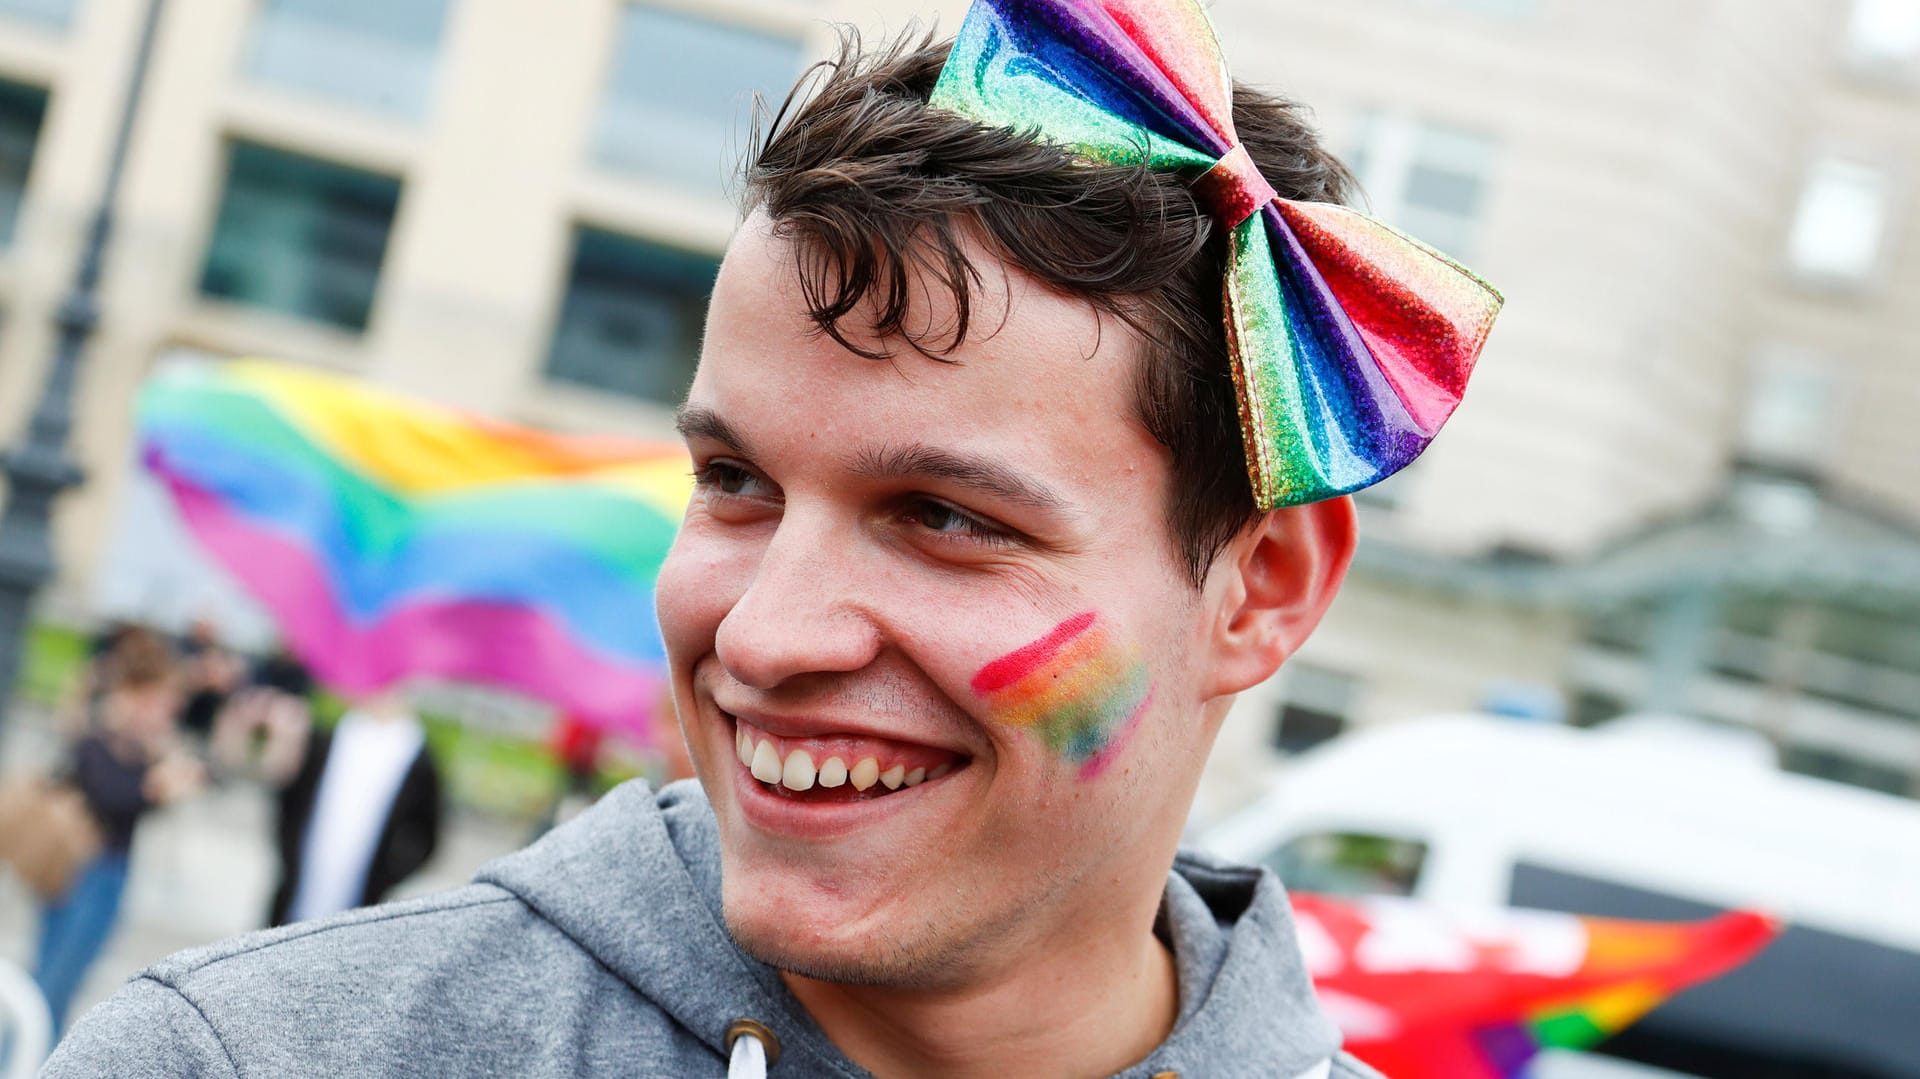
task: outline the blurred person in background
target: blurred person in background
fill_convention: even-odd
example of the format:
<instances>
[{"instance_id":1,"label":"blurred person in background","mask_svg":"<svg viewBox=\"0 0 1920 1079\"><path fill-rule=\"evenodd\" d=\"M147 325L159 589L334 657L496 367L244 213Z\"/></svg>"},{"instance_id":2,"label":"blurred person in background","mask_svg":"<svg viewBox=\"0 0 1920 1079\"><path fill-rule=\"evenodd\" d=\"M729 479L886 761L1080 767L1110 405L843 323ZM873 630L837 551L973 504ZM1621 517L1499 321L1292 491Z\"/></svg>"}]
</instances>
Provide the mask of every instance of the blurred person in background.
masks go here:
<instances>
[{"instance_id":1,"label":"blurred person in background","mask_svg":"<svg viewBox=\"0 0 1920 1079\"><path fill-rule=\"evenodd\" d=\"M86 658L76 678L66 689L55 710L56 729L66 738L77 739L88 731L94 710L106 685L106 673L112 657L121 642L133 634L147 631L133 622L119 618L107 620L88 638Z\"/></svg>"},{"instance_id":2,"label":"blurred person in background","mask_svg":"<svg viewBox=\"0 0 1920 1079\"><path fill-rule=\"evenodd\" d=\"M604 731L570 713L564 713L557 718L550 734L548 746L561 770L558 787L552 800L531 834L535 838L577 815L597 800L601 753L605 740Z\"/></svg>"},{"instance_id":3,"label":"blurred person in background","mask_svg":"<svg viewBox=\"0 0 1920 1079\"><path fill-rule=\"evenodd\" d=\"M101 852L80 871L63 896L44 907L34 977L45 995L57 1030L63 1026L68 1005L114 928L128 876L130 851L137 825L149 810L172 802L200 788L205 771L175 743L179 690L172 652L163 638L149 629L124 628L87 677L98 681L99 692L87 713L84 731L69 750L65 779L81 793L100 830Z\"/></svg>"},{"instance_id":4,"label":"blurred person in background","mask_svg":"<svg viewBox=\"0 0 1920 1079\"><path fill-rule=\"evenodd\" d=\"M254 686L273 689L303 700L309 698L314 688L313 677L307 667L282 644L254 664L249 674L249 683Z\"/></svg>"},{"instance_id":5,"label":"blurred person in background","mask_svg":"<svg viewBox=\"0 0 1920 1079\"><path fill-rule=\"evenodd\" d=\"M183 732L204 739L210 737L215 719L231 694L243 684L247 674L245 662L220 641L217 628L209 619L196 619L179 641L182 701L178 724Z\"/></svg>"},{"instance_id":6,"label":"blurred person in background","mask_svg":"<svg viewBox=\"0 0 1920 1079\"><path fill-rule=\"evenodd\" d=\"M592 806L604 792L603 770L607 748L606 731L574 714L564 713L557 717L547 745L563 771L556 794L534 829L532 838L537 838ZM655 788L695 776L696 771L680 729L674 719L674 707L670 690L664 690L650 718L653 735L645 775Z\"/></svg>"},{"instance_id":7,"label":"blurred person in background","mask_svg":"<svg viewBox=\"0 0 1920 1079\"><path fill-rule=\"evenodd\" d=\"M443 812L442 782L421 723L400 692L387 692L358 703L329 730L313 722L309 699L290 690L305 683L285 656L264 672L273 682L240 693L217 720L216 751L223 766L235 771L253 771L278 790L277 843L282 873L267 914L270 927L320 917L378 902L428 861L439 843Z\"/></svg>"}]
</instances>

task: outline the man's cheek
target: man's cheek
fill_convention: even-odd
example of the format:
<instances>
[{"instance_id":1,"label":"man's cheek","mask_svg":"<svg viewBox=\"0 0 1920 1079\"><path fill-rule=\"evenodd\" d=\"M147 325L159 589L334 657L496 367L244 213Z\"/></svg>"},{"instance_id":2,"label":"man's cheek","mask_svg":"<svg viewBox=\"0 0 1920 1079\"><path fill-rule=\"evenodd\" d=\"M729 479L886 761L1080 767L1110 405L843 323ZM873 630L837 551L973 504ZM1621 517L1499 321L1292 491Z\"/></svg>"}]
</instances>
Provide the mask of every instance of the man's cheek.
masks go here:
<instances>
[{"instance_id":1,"label":"man's cheek","mask_svg":"<svg viewBox=\"0 0 1920 1079\"><path fill-rule=\"evenodd\" d=\"M753 563L736 548L704 533L703 527L690 521L682 530L661 567L655 583L655 607L662 635L671 655L677 649L710 644L713 634L749 581Z\"/></svg>"},{"instance_id":2,"label":"man's cheek","mask_svg":"<svg viewBox=\"0 0 1920 1079\"><path fill-rule=\"evenodd\" d=\"M1151 695L1151 679L1139 649L1111 634L1094 612L1084 612L1064 620L1043 636L984 665L973 677L970 688L984 702L990 721L1027 732L1064 760L1077 767L1080 779L1095 779L1117 757L1147 709Z\"/></svg>"}]
</instances>

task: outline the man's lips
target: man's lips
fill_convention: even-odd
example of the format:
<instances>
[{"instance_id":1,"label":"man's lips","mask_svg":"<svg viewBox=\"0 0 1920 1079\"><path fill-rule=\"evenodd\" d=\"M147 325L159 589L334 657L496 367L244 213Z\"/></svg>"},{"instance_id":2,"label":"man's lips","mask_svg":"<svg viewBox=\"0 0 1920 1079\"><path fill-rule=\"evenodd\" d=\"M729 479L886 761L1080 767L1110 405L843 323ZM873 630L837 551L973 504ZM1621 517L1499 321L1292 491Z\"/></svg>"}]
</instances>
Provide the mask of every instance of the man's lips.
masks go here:
<instances>
[{"instance_id":1,"label":"man's lips","mask_svg":"<svg viewBox=\"0 0 1920 1079\"><path fill-rule=\"evenodd\" d=\"M736 756L743 768L769 791L804 801L854 801L881 797L942 778L968 765L970 758L963 754L927 745L858 734L826 732L799 736L776 735L744 717L727 715L734 725Z\"/></svg>"}]
</instances>

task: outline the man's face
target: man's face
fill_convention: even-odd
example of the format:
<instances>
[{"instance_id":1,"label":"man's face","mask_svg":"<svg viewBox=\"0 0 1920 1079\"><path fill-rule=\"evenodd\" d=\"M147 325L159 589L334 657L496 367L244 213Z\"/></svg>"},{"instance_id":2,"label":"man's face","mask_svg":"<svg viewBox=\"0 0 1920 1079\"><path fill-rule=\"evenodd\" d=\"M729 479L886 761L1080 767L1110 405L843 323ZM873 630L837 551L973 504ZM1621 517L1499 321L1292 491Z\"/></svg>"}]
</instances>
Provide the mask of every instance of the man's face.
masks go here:
<instances>
[{"instance_id":1,"label":"man's face","mask_svg":"<svg viewBox=\"0 0 1920 1079\"><path fill-rule=\"evenodd\" d=\"M756 215L733 244L716 283L702 360L681 419L700 482L657 589L681 723L721 827L726 921L747 951L781 968L829 980L899 985L951 984L1013 965L1034 946L1062 947L1151 917L1207 744L1201 714L1207 604L1181 571L1163 513L1170 476L1166 453L1133 418L1136 333L973 252L984 277L967 343L942 363L893 342L894 360L862 359L811 329L791 250ZM941 289L922 293L929 326L951 325Z\"/></svg>"}]
</instances>

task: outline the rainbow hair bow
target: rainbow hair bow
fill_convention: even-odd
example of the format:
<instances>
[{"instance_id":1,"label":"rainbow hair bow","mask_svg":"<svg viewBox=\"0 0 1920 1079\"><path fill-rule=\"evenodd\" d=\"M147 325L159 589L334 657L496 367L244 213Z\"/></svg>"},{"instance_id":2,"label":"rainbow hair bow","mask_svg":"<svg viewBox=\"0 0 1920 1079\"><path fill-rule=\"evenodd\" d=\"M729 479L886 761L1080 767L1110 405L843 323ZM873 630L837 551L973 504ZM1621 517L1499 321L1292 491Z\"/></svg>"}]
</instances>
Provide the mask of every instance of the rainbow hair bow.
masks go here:
<instances>
[{"instance_id":1,"label":"rainbow hair bow","mask_svg":"<svg viewBox=\"0 0 1920 1079\"><path fill-rule=\"evenodd\" d=\"M930 101L984 124L1030 131L1093 162L1183 171L1195 177L1194 190L1231 232L1224 294L1228 339L1250 481L1261 510L1331 498L1377 483L1415 460L1454 410L1502 301L1498 292L1458 263L1370 218L1334 204L1280 200L1238 141L1232 119L1232 85L1213 28L1196 0L974 0Z\"/></svg>"}]
</instances>

